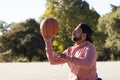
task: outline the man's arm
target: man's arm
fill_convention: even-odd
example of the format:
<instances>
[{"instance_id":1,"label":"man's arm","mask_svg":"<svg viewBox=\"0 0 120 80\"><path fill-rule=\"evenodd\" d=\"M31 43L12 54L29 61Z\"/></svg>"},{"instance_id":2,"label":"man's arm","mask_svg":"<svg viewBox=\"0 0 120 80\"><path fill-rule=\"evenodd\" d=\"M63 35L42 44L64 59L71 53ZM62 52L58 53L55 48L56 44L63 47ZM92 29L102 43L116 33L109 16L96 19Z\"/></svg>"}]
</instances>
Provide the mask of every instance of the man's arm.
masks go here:
<instances>
[{"instance_id":1,"label":"man's arm","mask_svg":"<svg viewBox=\"0 0 120 80\"><path fill-rule=\"evenodd\" d=\"M46 49L45 47L46 51L46 54L48 59L51 65L52 64L53 65L58 64L62 64L66 62L67 61L63 59L58 56L58 53L54 52L52 45L52 44L51 40L45 40Z\"/></svg>"},{"instance_id":2,"label":"man's arm","mask_svg":"<svg viewBox=\"0 0 120 80\"><path fill-rule=\"evenodd\" d=\"M87 49L86 47L85 53L85 57L84 58L80 57L79 58L77 57L71 57L67 56L64 54L60 54L60 57L75 65L85 68L89 68L94 64L92 63L96 62L96 49L95 51L94 47L88 47Z\"/></svg>"}]
</instances>

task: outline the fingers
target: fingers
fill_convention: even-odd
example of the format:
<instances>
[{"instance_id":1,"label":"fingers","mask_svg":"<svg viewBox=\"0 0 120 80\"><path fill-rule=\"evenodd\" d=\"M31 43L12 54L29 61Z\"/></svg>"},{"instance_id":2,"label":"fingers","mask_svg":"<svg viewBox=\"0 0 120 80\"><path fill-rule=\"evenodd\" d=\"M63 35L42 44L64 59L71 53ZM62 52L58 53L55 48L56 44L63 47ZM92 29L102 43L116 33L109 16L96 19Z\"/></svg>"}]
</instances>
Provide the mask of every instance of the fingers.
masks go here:
<instances>
[{"instance_id":1,"label":"fingers","mask_svg":"<svg viewBox=\"0 0 120 80\"><path fill-rule=\"evenodd\" d=\"M54 54L54 61L58 63L60 63L60 56L58 54Z\"/></svg>"},{"instance_id":2,"label":"fingers","mask_svg":"<svg viewBox=\"0 0 120 80\"><path fill-rule=\"evenodd\" d=\"M59 54L60 58L66 59L64 58L66 58L66 55L64 54Z\"/></svg>"},{"instance_id":3,"label":"fingers","mask_svg":"<svg viewBox=\"0 0 120 80\"><path fill-rule=\"evenodd\" d=\"M54 54L54 61L58 63L58 64L64 61L67 61L65 59L60 56L60 54L56 53L58 54Z\"/></svg>"},{"instance_id":4,"label":"fingers","mask_svg":"<svg viewBox=\"0 0 120 80\"><path fill-rule=\"evenodd\" d=\"M54 57L56 60L60 58L59 54L54 54Z\"/></svg>"},{"instance_id":5,"label":"fingers","mask_svg":"<svg viewBox=\"0 0 120 80\"><path fill-rule=\"evenodd\" d=\"M50 41L54 38L53 37L47 36L43 36L44 41Z\"/></svg>"},{"instance_id":6,"label":"fingers","mask_svg":"<svg viewBox=\"0 0 120 80\"><path fill-rule=\"evenodd\" d=\"M65 59L66 57L66 55L62 53L55 53L55 57L57 58L61 58Z\"/></svg>"}]
</instances>

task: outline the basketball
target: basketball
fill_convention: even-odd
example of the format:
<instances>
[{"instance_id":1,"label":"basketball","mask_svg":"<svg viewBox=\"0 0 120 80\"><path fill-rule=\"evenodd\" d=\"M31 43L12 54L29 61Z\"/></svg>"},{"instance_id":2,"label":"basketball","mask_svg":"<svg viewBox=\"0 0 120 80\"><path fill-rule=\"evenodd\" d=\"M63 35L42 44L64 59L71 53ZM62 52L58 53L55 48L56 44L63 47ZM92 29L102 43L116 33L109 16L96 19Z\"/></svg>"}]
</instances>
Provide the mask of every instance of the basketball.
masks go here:
<instances>
[{"instance_id":1,"label":"basketball","mask_svg":"<svg viewBox=\"0 0 120 80\"><path fill-rule=\"evenodd\" d=\"M43 36L43 37L50 38L57 34L59 27L59 25L56 19L52 18L47 18L43 20L42 21L40 25L40 29L41 33Z\"/></svg>"}]
</instances>

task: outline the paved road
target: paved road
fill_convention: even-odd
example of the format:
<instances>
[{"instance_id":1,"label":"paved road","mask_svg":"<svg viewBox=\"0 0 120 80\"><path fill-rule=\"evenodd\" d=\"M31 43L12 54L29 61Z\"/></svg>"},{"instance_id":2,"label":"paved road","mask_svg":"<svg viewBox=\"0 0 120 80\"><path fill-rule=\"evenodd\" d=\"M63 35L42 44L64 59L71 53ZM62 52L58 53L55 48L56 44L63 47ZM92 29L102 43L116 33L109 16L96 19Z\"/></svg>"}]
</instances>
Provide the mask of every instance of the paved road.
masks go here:
<instances>
[{"instance_id":1,"label":"paved road","mask_svg":"<svg viewBox=\"0 0 120 80\"><path fill-rule=\"evenodd\" d=\"M68 80L68 76L69 72L68 66L66 64L62 65L51 65L47 62L39 62L37 63L0 63L0 80ZM102 80L120 80L120 62L97 62L97 72L100 74L98 75L104 79Z\"/></svg>"}]
</instances>

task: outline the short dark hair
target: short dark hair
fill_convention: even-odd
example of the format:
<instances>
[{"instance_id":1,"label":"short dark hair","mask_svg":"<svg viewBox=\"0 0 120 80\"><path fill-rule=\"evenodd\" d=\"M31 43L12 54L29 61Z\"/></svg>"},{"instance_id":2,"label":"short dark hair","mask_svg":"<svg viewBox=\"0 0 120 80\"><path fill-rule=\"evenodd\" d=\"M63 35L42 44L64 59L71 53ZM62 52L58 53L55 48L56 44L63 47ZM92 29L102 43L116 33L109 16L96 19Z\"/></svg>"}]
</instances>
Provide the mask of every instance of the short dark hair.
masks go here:
<instances>
[{"instance_id":1,"label":"short dark hair","mask_svg":"<svg viewBox=\"0 0 120 80\"><path fill-rule=\"evenodd\" d=\"M82 30L82 32L87 34L86 40L92 42L91 38L93 34L93 32L91 28L89 28L91 27L86 24L82 24L84 23L80 24L80 26L79 26Z\"/></svg>"}]
</instances>

